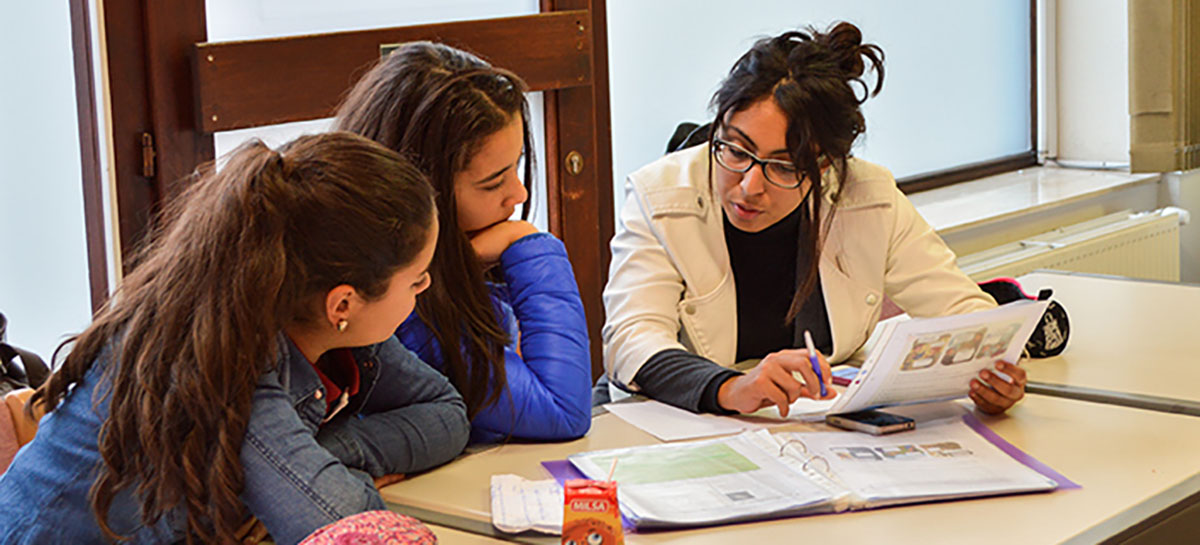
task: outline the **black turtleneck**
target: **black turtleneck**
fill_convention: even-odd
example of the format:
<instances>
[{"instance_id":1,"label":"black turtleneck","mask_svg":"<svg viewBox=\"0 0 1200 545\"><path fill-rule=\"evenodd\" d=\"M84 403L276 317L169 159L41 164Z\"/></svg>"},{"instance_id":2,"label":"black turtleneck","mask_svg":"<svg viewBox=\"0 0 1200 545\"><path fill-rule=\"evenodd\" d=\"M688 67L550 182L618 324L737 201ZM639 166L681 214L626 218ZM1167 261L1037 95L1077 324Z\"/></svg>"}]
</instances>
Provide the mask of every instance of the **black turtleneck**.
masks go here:
<instances>
[{"instance_id":1,"label":"black turtleneck","mask_svg":"<svg viewBox=\"0 0 1200 545\"><path fill-rule=\"evenodd\" d=\"M750 233L738 229L725 218L724 231L736 288L737 310L737 361L760 358L779 350L804 347L803 330L810 330L816 348L827 355L832 351L832 337L819 276L794 321L788 324L785 319L794 294L801 280L798 276L807 272L812 256L799 248L800 229L807 221L808 207L802 203L791 214L760 232ZM717 391L725 381L740 374L697 355L675 349L668 349L654 355L639 369L634 380L644 394L664 402L693 411L730 414L717 404Z\"/></svg>"}]
</instances>

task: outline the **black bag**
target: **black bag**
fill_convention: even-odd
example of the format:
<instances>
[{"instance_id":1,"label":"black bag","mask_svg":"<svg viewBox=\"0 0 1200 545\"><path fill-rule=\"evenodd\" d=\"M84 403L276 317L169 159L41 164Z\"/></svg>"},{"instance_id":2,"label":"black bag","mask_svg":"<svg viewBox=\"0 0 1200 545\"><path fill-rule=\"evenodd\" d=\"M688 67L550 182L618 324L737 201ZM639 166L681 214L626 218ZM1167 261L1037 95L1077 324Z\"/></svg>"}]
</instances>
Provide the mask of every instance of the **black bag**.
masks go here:
<instances>
[{"instance_id":1,"label":"black bag","mask_svg":"<svg viewBox=\"0 0 1200 545\"><path fill-rule=\"evenodd\" d=\"M667 145L666 153L677 151L707 142L712 126L712 122L701 125L689 122L682 122L676 128Z\"/></svg>"},{"instance_id":2,"label":"black bag","mask_svg":"<svg viewBox=\"0 0 1200 545\"><path fill-rule=\"evenodd\" d=\"M1057 355L1065 350L1070 331L1069 319L1065 309L1056 301L1051 301L1027 343L1025 349L1028 356L1034 358L1043 358ZM1046 300L1052 296L1052 289L1042 289L1036 298L1026 294L1018 282L1011 278L997 278L979 284L980 288L991 296L1000 304L1022 299Z\"/></svg>"},{"instance_id":3,"label":"black bag","mask_svg":"<svg viewBox=\"0 0 1200 545\"><path fill-rule=\"evenodd\" d=\"M0 313L0 398L12 391L28 387L37 388L44 382L49 374L49 369L42 359L32 352L9 345L6 341L6 335L7 319Z\"/></svg>"}]
</instances>

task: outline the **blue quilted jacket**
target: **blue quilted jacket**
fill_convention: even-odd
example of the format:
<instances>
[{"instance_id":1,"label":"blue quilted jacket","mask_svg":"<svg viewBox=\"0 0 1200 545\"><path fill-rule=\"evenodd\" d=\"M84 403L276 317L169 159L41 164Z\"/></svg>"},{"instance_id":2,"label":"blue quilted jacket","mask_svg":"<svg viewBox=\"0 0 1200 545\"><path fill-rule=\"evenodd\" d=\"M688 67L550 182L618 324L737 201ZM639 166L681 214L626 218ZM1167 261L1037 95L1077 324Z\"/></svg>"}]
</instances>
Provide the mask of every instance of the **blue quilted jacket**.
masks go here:
<instances>
[{"instance_id":1,"label":"blue quilted jacket","mask_svg":"<svg viewBox=\"0 0 1200 545\"><path fill-rule=\"evenodd\" d=\"M472 421L471 442L497 442L508 438L534 440L567 440L583 436L589 430L591 418L590 395L591 364L586 319L571 265L562 242L548 233L537 233L518 239L502 254L500 264L505 284L491 286L492 301L512 339L520 339L520 355L511 343L505 350L507 387L497 402L481 410ZM413 313L395 333L402 343L430 365L446 373L439 346L430 329Z\"/></svg>"}]
</instances>

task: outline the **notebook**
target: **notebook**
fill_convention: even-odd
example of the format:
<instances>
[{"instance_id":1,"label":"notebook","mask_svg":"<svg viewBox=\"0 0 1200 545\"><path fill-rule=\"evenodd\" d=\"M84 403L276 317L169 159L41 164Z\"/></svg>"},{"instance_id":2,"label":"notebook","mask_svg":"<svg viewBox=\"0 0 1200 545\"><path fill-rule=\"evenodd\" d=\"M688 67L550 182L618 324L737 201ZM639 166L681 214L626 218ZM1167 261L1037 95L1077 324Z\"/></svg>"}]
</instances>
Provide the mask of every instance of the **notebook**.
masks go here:
<instances>
[{"instance_id":1,"label":"notebook","mask_svg":"<svg viewBox=\"0 0 1200 545\"><path fill-rule=\"evenodd\" d=\"M668 529L867 509L903 504L1009 494L1052 491L1057 488L1078 488L1074 483L1002 440L969 414L957 419L905 433L882 436L845 432L792 432L772 434L762 429L711 440L605 450L571 455L567 460L587 478L604 479L614 456L622 514L635 529Z\"/></svg>"}]
</instances>

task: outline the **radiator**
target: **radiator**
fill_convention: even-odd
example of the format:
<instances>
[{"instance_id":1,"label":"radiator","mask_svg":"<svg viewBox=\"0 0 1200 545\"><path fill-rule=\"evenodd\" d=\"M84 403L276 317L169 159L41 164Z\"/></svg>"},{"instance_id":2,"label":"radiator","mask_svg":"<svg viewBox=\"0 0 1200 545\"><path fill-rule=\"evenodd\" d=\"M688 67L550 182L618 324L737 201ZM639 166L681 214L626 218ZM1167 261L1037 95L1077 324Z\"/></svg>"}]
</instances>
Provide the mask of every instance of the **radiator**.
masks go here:
<instances>
[{"instance_id":1,"label":"radiator","mask_svg":"<svg viewBox=\"0 0 1200 545\"><path fill-rule=\"evenodd\" d=\"M1062 227L1030 238L959 257L959 267L974 280L981 281L997 277L1016 277L1038 269L1047 269L1116 275L1137 278L1178 282L1180 275L1180 226L1188 222L1188 212L1178 208L1168 208L1140 213L1123 211L1078 224Z\"/></svg>"}]
</instances>

